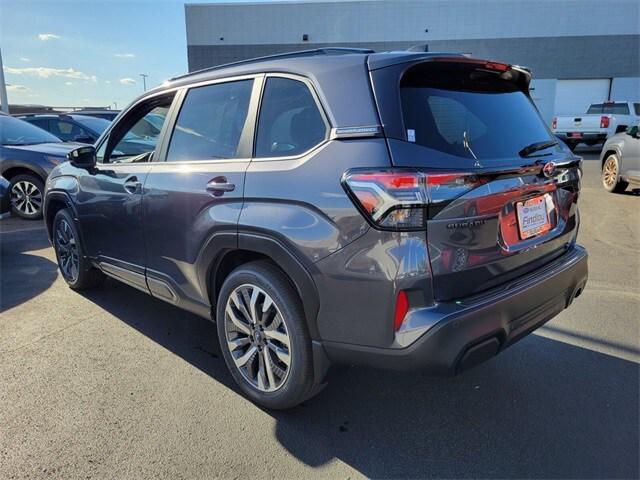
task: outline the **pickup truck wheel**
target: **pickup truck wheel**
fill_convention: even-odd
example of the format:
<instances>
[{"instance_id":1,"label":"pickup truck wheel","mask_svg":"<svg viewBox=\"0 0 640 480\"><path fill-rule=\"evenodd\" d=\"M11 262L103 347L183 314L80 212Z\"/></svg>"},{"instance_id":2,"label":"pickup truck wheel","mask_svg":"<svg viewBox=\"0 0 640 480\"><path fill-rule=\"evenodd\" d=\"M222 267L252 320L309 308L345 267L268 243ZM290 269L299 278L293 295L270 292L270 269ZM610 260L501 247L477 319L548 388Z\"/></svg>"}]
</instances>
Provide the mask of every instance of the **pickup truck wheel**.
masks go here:
<instances>
[{"instance_id":1,"label":"pickup truck wheel","mask_svg":"<svg viewBox=\"0 0 640 480\"><path fill-rule=\"evenodd\" d=\"M85 255L82 243L81 244L79 235L72 216L67 209L59 210L54 218L52 229L52 241L60 271L64 279L71 288L75 290L82 290L98 286L104 279L104 274L93 266Z\"/></svg>"},{"instance_id":2,"label":"pickup truck wheel","mask_svg":"<svg viewBox=\"0 0 640 480\"><path fill-rule=\"evenodd\" d=\"M12 212L22 218L32 220L40 219L43 216L42 207L44 192L44 185L41 179L35 175L29 174L21 174L13 177L10 181L10 200Z\"/></svg>"},{"instance_id":3,"label":"pickup truck wheel","mask_svg":"<svg viewBox=\"0 0 640 480\"><path fill-rule=\"evenodd\" d=\"M216 319L219 340L224 359L234 379L244 394L257 404L273 409L284 409L294 407L317 392L314 380L311 344L301 303L290 282L278 268L268 262L258 261L240 266L227 277L218 296Z\"/></svg>"},{"instance_id":4,"label":"pickup truck wheel","mask_svg":"<svg viewBox=\"0 0 640 480\"><path fill-rule=\"evenodd\" d=\"M606 158L602 171L602 177L603 185L607 191L614 193L622 193L627 187L629 183L620 179L619 164L618 158L616 154L611 154Z\"/></svg>"}]
</instances>

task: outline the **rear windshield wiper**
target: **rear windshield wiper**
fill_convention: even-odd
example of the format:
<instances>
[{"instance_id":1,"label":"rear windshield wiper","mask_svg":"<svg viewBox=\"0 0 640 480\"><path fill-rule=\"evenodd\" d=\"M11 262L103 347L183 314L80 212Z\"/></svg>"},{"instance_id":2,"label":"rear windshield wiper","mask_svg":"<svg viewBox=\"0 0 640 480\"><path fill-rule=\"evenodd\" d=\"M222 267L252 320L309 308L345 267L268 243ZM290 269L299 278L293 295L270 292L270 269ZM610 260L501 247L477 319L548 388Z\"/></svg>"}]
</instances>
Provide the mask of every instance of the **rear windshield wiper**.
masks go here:
<instances>
[{"instance_id":1,"label":"rear windshield wiper","mask_svg":"<svg viewBox=\"0 0 640 480\"><path fill-rule=\"evenodd\" d=\"M550 141L545 141L533 143L525 147L517 153L522 157L526 157L530 155L535 152L554 146L558 144L558 140L548 140Z\"/></svg>"}]
</instances>

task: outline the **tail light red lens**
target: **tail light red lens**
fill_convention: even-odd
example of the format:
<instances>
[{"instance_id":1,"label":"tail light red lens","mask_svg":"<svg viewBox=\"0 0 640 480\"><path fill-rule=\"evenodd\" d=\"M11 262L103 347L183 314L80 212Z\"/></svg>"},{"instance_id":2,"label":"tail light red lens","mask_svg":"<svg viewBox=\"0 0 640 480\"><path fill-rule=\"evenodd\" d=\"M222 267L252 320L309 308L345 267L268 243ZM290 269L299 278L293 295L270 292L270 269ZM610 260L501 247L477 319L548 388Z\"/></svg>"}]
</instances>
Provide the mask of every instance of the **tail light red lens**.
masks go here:
<instances>
[{"instance_id":1,"label":"tail light red lens","mask_svg":"<svg viewBox=\"0 0 640 480\"><path fill-rule=\"evenodd\" d=\"M557 117L554 117L552 120L552 122L551 126L553 130L554 128L554 131L557 127Z\"/></svg>"},{"instance_id":2,"label":"tail light red lens","mask_svg":"<svg viewBox=\"0 0 640 480\"><path fill-rule=\"evenodd\" d=\"M482 184L486 181L473 174L453 172L428 174L423 172L397 169L383 169L374 171L363 171L357 170L346 172L342 181L354 201L377 228L393 230L413 230L425 228L426 208L430 205L453 199Z\"/></svg>"},{"instance_id":3,"label":"tail light red lens","mask_svg":"<svg viewBox=\"0 0 640 480\"><path fill-rule=\"evenodd\" d=\"M610 123L610 120L608 116L601 116L600 123L600 128L608 128Z\"/></svg>"},{"instance_id":4,"label":"tail light red lens","mask_svg":"<svg viewBox=\"0 0 640 480\"><path fill-rule=\"evenodd\" d=\"M394 320L394 330L398 331L409 309L409 304L408 297L405 291L402 290L398 293L396 302Z\"/></svg>"}]
</instances>

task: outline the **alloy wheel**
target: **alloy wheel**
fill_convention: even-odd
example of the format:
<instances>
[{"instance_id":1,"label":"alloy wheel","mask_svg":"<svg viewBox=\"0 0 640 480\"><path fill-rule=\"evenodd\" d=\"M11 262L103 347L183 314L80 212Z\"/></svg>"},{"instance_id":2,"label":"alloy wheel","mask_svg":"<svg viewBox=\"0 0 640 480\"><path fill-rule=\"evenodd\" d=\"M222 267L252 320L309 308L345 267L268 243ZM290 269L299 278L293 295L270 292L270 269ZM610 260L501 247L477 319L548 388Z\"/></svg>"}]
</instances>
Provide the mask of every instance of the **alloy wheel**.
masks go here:
<instances>
[{"instance_id":1,"label":"alloy wheel","mask_svg":"<svg viewBox=\"0 0 640 480\"><path fill-rule=\"evenodd\" d=\"M14 184L11 190L11 203L15 209L24 214L30 216L39 212L42 206L42 193L35 184L26 180L21 180Z\"/></svg>"},{"instance_id":2,"label":"alloy wheel","mask_svg":"<svg viewBox=\"0 0 640 480\"><path fill-rule=\"evenodd\" d=\"M54 236L54 242L56 250L58 254L60 268L66 278L73 282L77 279L79 271L79 258L78 247L75 236L72 229L67 220L63 218L58 224Z\"/></svg>"},{"instance_id":3,"label":"alloy wheel","mask_svg":"<svg viewBox=\"0 0 640 480\"><path fill-rule=\"evenodd\" d=\"M617 163L614 157L610 156L607 160L604 167L603 172L603 182L607 188L612 188L615 186L617 179Z\"/></svg>"},{"instance_id":4,"label":"alloy wheel","mask_svg":"<svg viewBox=\"0 0 640 480\"><path fill-rule=\"evenodd\" d=\"M272 298L263 290L255 285L245 284L234 289L227 300L224 321L225 338L234 363L246 381L261 392L273 392L282 387L289 375L291 363L291 342L285 320Z\"/></svg>"}]
</instances>

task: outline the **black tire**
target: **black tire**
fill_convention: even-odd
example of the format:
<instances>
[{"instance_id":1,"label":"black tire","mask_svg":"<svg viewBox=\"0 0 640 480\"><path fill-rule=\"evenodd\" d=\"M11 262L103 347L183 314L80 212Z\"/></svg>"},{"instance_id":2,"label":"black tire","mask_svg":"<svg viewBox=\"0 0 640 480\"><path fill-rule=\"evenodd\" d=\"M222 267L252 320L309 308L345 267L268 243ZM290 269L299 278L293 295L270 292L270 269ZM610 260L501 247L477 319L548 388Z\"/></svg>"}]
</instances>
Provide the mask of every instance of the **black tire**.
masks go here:
<instances>
[{"instance_id":1,"label":"black tire","mask_svg":"<svg viewBox=\"0 0 640 480\"><path fill-rule=\"evenodd\" d=\"M41 219L43 215L44 183L36 174L20 174L11 178L9 188L12 213L24 219L33 220Z\"/></svg>"},{"instance_id":2,"label":"black tire","mask_svg":"<svg viewBox=\"0 0 640 480\"><path fill-rule=\"evenodd\" d=\"M78 290L83 290L99 286L104 280L104 274L92 265L86 255L76 226L73 218L68 209L61 209L55 216L52 227L52 241L56 255L60 272L71 289ZM74 257L78 265L74 268L69 266L68 256ZM74 259L69 260L73 263Z\"/></svg>"},{"instance_id":3,"label":"black tire","mask_svg":"<svg viewBox=\"0 0 640 480\"><path fill-rule=\"evenodd\" d=\"M295 406L317 393L321 388L314 380L312 349L301 302L295 290L286 277L277 267L266 261L256 261L240 266L230 273L222 285L218 299L216 311L216 323L221 350L228 369L242 392L255 403L270 409L287 409ZM286 326L290 347L288 351L290 356L287 376L275 391L263 391L248 378L246 370L241 371L236 363L238 356L245 356L247 351L257 345L253 343L245 344L247 350L235 350L237 357L233 356L228 338L243 334L248 341L249 333L242 333L237 330L225 312L232 293L239 292L242 297L242 288L251 288L252 285L268 295L277 309L274 316L281 315ZM271 361L278 358L273 356L269 346L265 346L259 351L255 351L247 362L256 365L256 380L259 375L258 369L268 362L259 355L270 355ZM253 326L249 323L244 324L254 328L259 328L257 323ZM263 340L272 341L263 335ZM265 313L260 313L263 321ZM251 336L252 342L258 338Z\"/></svg>"},{"instance_id":4,"label":"black tire","mask_svg":"<svg viewBox=\"0 0 640 480\"><path fill-rule=\"evenodd\" d=\"M620 179L620 163L616 154L611 154L606 158L602 167L602 182L604 187L608 192L615 193L622 193L628 186L628 182Z\"/></svg>"}]
</instances>

